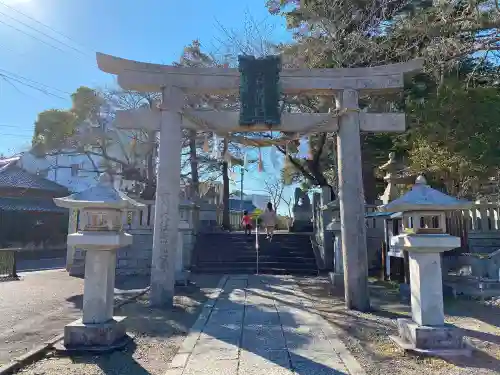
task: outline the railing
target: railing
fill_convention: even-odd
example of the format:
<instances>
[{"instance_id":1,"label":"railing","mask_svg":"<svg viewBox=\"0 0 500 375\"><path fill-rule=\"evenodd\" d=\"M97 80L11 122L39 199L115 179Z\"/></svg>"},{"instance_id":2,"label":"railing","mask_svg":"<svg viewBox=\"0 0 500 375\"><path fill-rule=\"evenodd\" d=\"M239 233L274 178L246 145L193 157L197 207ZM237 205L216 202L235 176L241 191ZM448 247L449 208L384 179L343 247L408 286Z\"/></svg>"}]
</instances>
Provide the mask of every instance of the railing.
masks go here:
<instances>
[{"instance_id":1,"label":"railing","mask_svg":"<svg viewBox=\"0 0 500 375\"><path fill-rule=\"evenodd\" d=\"M155 200L145 200L135 199L146 206L145 207L136 211L129 212L123 219L124 228L136 230L153 230L154 226L155 210ZM188 205L180 207L180 219L192 223L195 219L192 208ZM80 218L76 214L76 225L75 230L79 229L78 223Z\"/></svg>"},{"instance_id":2,"label":"railing","mask_svg":"<svg viewBox=\"0 0 500 375\"><path fill-rule=\"evenodd\" d=\"M500 231L500 206L498 203L484 202L479 201L475 203L470 210L453 211L446 214L446 220L447 232L450 234L461 238L462 248L466 249L468 247L469 239L469 235L472 233L488 233Z\"/></svg>"},{"instance_id":3,"label":"railing","mask_svg":"<svg viewBox=\"0 0 500 375\"><path fill-rule=\"evenodd\" d=\"M241 224L241 220L242 216L241 212L230 211L229 215L230 223L231 228L236 229L242 229ZM222 225L223 215L222 209L217 209L217 223L219 226Z\"/></svg>"}]
</instances>

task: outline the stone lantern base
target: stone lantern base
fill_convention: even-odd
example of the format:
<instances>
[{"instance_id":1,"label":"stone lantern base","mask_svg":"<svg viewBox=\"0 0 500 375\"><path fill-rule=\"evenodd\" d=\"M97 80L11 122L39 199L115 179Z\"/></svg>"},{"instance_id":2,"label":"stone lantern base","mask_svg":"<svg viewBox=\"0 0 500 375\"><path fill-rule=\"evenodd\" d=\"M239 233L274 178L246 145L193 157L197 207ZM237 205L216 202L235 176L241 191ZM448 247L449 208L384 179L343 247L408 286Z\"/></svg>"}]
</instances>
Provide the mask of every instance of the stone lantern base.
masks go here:
<instances>
[{"instance_id":1,"label":"stone lantern base","mask_svg":"<svg viewBox=\"0 0 500 375\"><path fill-rule=\"evenodd\" d=\"M399 336L389 336L400 348L418 353L443 357L458 356L469 356L471 353L471 348L468 343L464 340L464 335L461 329L450 325L436 326L422 326L409 319L398 319L398 326Z\"/></svg>"},{"instance_id":2,"label":"stone lantern base","mask_svg":"<svg viewBox=\"0 0 500 375\"><path fill-rule=\"evenodd\" d=\"M77 320L65 326L64 331L64 341L55 349L66 351L83 351L104 352L119 349L125 346L132 338L127 335L124 323L125 317L115 316L113 319L105 323L93 324L82 323L82 319Z\"/></svg>"}]
</instances>

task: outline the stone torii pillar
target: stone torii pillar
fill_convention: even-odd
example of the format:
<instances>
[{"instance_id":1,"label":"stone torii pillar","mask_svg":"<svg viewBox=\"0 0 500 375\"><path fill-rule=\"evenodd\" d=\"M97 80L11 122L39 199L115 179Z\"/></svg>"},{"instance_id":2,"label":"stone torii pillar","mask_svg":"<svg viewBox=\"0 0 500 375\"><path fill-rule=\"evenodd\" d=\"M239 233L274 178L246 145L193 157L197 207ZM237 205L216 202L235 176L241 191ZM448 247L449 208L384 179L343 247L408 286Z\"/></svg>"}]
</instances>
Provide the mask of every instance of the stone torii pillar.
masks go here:
<instances>
[{"instance_id":1,"label":"stone torii pillar","mask_svg":"<svg viewBox=\"0 0 500 375\"><path fill-rule=\"evenodd\" d=\"M144 92L163 92L162 111L146 109L118 112L116 118L117 126L124 129L160 130L160 154L153 254L152 289L152 301L156 304L170 303L173 295L175 255L179 217L178 213L180 173L180 127L202 131L216 131L221 133L269 131L269 126L260 123L250 126L240 126L239 112L181 109L183 93L220 93L225 94L238 92L240 77L239 69L221 68L188 68L138 62L97 53L98 66L101 70L118 76L118 83L122 88ZM314 128L316 132L338 132L338 143L341 213L346 302L348 308L363 310L369 309L367 277L367 258L364 201L362 182L360 132L400 132L405 130L405 115L401 113L359 113L358 92L375 92L400 91L403 87L403 74L421 69L423 61L417 60L405 63L366 68L338 69L283 69L280 75L280 89L287 94L331 95L336 97L337 106L343 112L337 117L328 113L282 113L281 125L273 126L271 130L294 133L310 132Z\"/></svg>"},{"instance_id":2,"label":"stone torii pillar","mask_svg":"<svg viewBox=\"0 0 500 375\"><path fill-rule=\"evenodd\" d=\"M367 247L366 238L365 208L361 162L360 131L358 96L357 90L344 90L336 95L337 110L347 109L348 113L340 118L339 129L337 134L339 195L340 209L342 249L344 264L344 279L346 304L349 308L353 307L364 312L370 308L368 289Z\"/></svg>"},{"instance_id":3,"label":"stone torii pillar","mask_svg":"<svg viewBox=\"0 0 500 375\"><path fill-rule=\"evenodd\" d=\"M175 275L176 253L178 246L179 206L181 164L180 157L182 145L181 129L182 119L179 110L183 107L185 95L180 91L170 86L162 88L162 96L160 124L160 142L158 154L158 159L166 161L158 163L153 240L152 262L151 269L151 305L156 306L171 306L173 302L175 282Z\"/></svg>"}]
</instances>

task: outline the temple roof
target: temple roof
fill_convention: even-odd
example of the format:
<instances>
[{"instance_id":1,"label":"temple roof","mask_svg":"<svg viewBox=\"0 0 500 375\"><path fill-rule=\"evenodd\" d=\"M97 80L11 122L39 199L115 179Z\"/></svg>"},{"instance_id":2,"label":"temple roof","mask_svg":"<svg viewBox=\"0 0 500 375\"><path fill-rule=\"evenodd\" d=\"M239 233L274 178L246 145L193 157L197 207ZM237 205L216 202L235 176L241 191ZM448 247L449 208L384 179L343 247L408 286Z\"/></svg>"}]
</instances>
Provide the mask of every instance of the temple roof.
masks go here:
<instances>
[{"instance_id":1,"label":"temple roof","mask_svg":"<svg viewBox=\"0 0 500 375\"><path fill-rule=\"evenodd\" d=\"M30 189L41 190L64 194L68 192L67 188L54 182L26 171L17 164L20 158L12 158L0 160L0 188L13 188Z\"/></svg>"},{"instance_id":2,"label":"temple roof","mask_svg":"<svg viewBox=\"0 0 500 375\"><path fill-rule=\"evenodd\" d=\"M385 205L379 207L379 211L390 212L426 211L442 211L464 209L471 208L472 202L458 199L454 197L445 194L428 186L424 176L419 176L416 181L411 190L399 198Z\"/></svg>"},{"instance_id":3,"label":"temple roof","mask_svg":"<svg viewBox=\"0 0 500 375\"><path fill-rule=\"evenodd\" d=\"M20 211L43 212L57 212L64 213L68 211L65 208L57 207L54 203L52 199L46 199L27 197L0 197L0 211Z\"/></svg>"},{"instance_id":4,"label":"temple roof","mask_svg":"<svg viewBox=\"0 0 500 375\"><path fill-rule=\"evenodd\" d=\"M112 176L107 173L104 173L100 176L98 184L81 192L76 193L66 197L58 198L53 199L59 207L84 209L85 208L104 208L127 209L131 210L140 208L145 206L145 205L134 200L122 192L114 188L112 181Z\"/></svg>"}]
</instances>

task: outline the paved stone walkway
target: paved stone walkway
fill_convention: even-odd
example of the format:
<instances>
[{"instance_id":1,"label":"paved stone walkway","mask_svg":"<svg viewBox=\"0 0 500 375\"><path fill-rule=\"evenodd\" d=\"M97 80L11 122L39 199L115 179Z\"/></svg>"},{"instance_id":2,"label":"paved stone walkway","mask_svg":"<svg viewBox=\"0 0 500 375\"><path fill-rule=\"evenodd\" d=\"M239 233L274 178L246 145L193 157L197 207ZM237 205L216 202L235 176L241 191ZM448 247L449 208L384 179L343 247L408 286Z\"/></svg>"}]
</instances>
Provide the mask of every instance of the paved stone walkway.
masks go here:
<instances>
[{"instance_id":1,"label":"paved stone walkway","mask_svg":"<svg viewBox=\"0 0 500 375\"><path fill-rule=\"evenodd\" d=\"M224 276L219 284L217 296L208 301L177 354L172 360L166 375L329 375L363 375L364 371L338 338L334 328L320 316L315 314L313 304L307 295L301 292L291 277L255 276Z\"/></svg>"}]
</instances>

